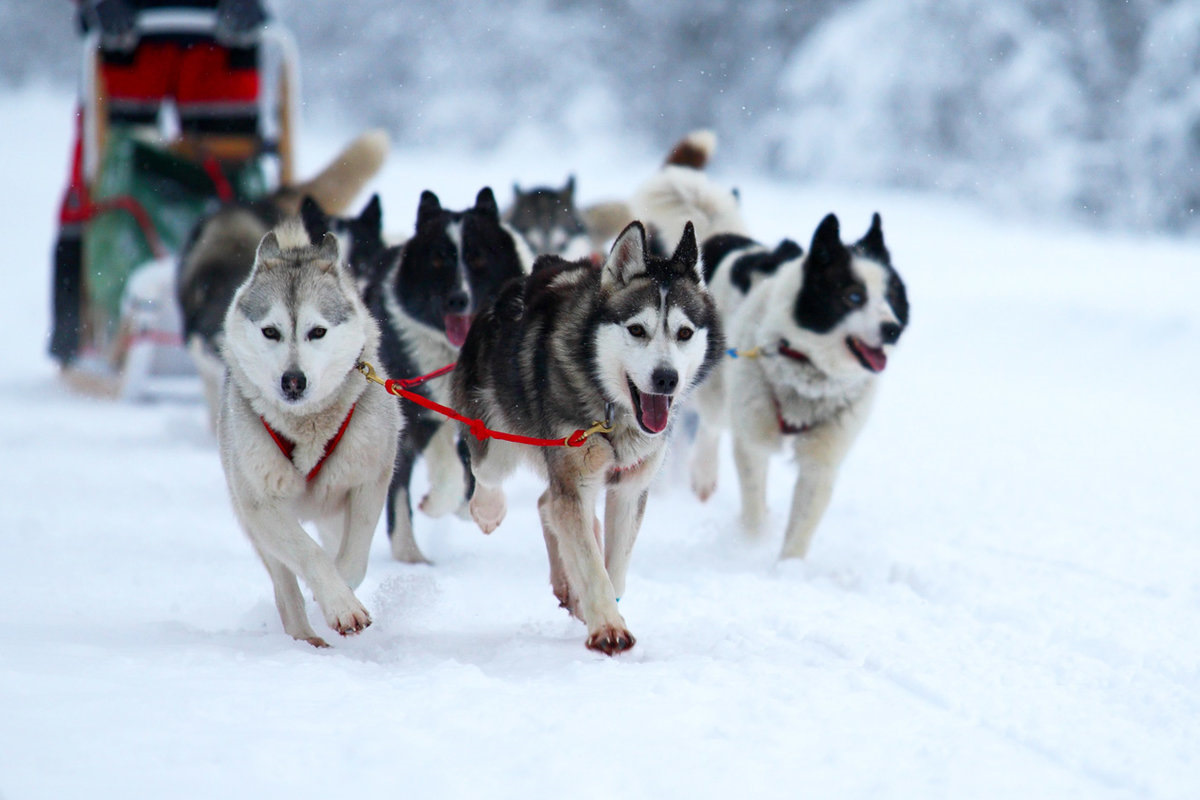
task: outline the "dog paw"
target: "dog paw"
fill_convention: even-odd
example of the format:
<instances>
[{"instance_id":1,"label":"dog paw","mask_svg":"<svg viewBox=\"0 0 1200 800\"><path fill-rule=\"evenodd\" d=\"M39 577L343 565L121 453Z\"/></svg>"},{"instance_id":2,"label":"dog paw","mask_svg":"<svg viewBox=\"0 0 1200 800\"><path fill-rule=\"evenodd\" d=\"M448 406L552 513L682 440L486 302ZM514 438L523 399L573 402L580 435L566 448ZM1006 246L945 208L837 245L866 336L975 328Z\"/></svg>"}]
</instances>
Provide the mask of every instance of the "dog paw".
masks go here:
<instances>
[{"instance_id":1,"label":"dog paw","mask_svg":"<svg viewBox=\"0 0 1200 800\"><path fill-rule=\"evenodd\" d=\"M394 537L391 541L391 551L394 559L399 562L411 564L432 564L423 554L420 550L415 541L403 541L398 537Z\"/></svg>"},{"instance_id":2,"label":"dog paw","mask_svg":"<svg viewBox=\"0 0 1200 800\"><path fill-rule=\"evenodd\" d=\"M312 636L298 637L298 641L303 641L317 648L329 648L331 647L325 640L318 636L314 635Z\"/></svg>"},{"instance_id":3,"label":"dog paw","mask_svg":"<svg viewBox=\"0 0 1200 800\"><path fill-rule=\"evenodd\" d=\"M326 612L326 619L329 626L343 636L355 635L370 626L372 621L365 607L351 595L350 601L335 609Z\"/></svg>"},{"instance_id":4,"label":"dog paw","mask_svg":"<svg viewBox=\"0 0 1200 800\"><path fill-rule=\"evenodd\" d=\"M586 643L587 648L609 655L613 655L630 650L636 643L634 636L622 626L605 625L590 633Z\"/></svg>"},{"instance_id":5,"label":"dog paw","mask_svg":"<svg viewBox=\"0 0 1200 800\"><path fill-rule=\"evenodd\" d=\"M717 477L715 469L708 465L693 464L691 472L691 486L694 493L700 501L705 502L714 494L717 486Z\"/></svg>"},{"instance_id":6,"label":"dog paw","mask_svg":"<svg viewBox=\"0 0 1200 800\"><path fill-rule=\"evenodd\" d=\"M472 517L483 532L488 535L495 530L503 520L506 514L506 501L503 493L497 490L478 487L470 502L470 512Z\"/></svg>"},{"instance_id":7,"label":"dog paw","mask_svg":"<svg viewBox=\"0 0 1200 800\"><path fill-rule=\"evenodd\" d=\"M462 494L457 492L431 490L419 503L419 510L426 515L435 518L441 517L456 511L462 501Z\"/></svg>"}]
</instances>

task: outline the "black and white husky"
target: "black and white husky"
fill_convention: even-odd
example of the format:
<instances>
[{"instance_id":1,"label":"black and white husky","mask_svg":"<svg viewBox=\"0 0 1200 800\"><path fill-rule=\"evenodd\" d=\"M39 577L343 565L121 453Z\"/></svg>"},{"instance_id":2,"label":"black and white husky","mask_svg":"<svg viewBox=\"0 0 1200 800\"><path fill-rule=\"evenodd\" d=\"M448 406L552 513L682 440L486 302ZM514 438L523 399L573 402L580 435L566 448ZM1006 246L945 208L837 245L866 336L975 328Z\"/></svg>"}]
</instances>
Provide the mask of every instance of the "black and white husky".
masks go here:
<instances>
[{"instance_id":1,"label":"black and white husky","mask_svg":"<svg viewBox=\"0 0 1200 800\"><path fill-rule=\"evenodd\" d=\"M220 454L236 515L273 580L277 607L287 634L317 646L326 644L310 627L297 576L311 589L328 625L342 635L356 633L371 623L368 612L352 591L364 577L370 543L383 506L394 459L401 418L393 398L371 386L356 369L357 362L376 359L380 331L340 262L336 238L327 235L314 247L299 222L288 222L267 233L256 251L251 274L234 295L225 316L222 358L227 367L217 425ZM301 526L302 521L315 521L323 546L317 544Z\"/></svg>"},{"instance_id":2,"label":"black and white husky","mask_svg":"<svg viewBox=\"0 0 1200 800\"><path fill-rule=\"evenodd\" d=\"M724 316L729 344L740 357L726 361L696 395L701 421L692 462L692 488L701 499L708 499L717 485L718 444L722 429L730 426L741 492L743 525L751 534L760 531L766 515L766 475L769 455L785 444L793 450L799 469L781 556L803 558L831 497L837 470L867 417L881 372L909 320L909 307L904 284L891 263L878 213L864 236L850 246L841 241L838 219L830 213L815 229L808 253L788 239L772 249L750 239L731 193L714 185L700 169L707 162L706 138L687 137L675 150L691 151L688 162L669 163L645 185L631 203L666 233L690 220L702 221L709 234L702 246L705 276Z\"/></svg>"},{"instance_id":3,"label":"black and white husky","mask_svg":"<svg viewBox=\"0 0 1200 800\"><path fill-rule=\"evenodd\" d=\"M521 459L533 465L549 482L538 506L550 562L551 585L561 604L588 626L587 647L609 654L629 649L635 642L615 604L625 585L627 567L646 504L648 487L662 462L669 431L681 400L718 363L724 342L715 306L701 275L694 231L687 225L672 257L661 259L649 256L644 227L635 221L619 236L603 266L544 255L528 279L511 282L471 329L451 380L455 408L496 430L544 439L562 439L598 420L609 420L612 431L591 436L582 447L538 447L495 440L480 441L464 430L476 485L469 511L486 534L500 525L507 508L501 484ZM603 531L593 511L600 492L607 490Z\"/></svg>"},{"instance_id":4,"label":"black and white husky","mask_svg":"<svg viewBox=\"0 0 1200 800\"><path fill-rule=\"evenodd\" d=\"M514 183L514 203L504 212L504 220L523 236L535 255L556 255L570 261L593 256L595 249L582 216L575 203L575 180L572 174L561 189L542 187L525 190Z\"/></svg>"},{"instance_id":5,"label":"black and white husky","mask_svg":"<svg viewBox=\"0 0 1200 800\"><path fill-rule=\"evenodd\" d=\"M414 235L401 246L382 247L378 201L375 197L356 219L323 218L313 204L306 204L301 213L311 234L327 229L346 238L351 246L352 271L358 276L363 296L382 328L381 361L389 376L398 380L420 377L456 362L459 350L476 315L495 297L505 282L528 273L533 258L524 239L503 222L490 187L478 192L474 206L461 212L443 209L436 194L426 190L420 198ZM465 500L467 481L456 440L456 429L443 418L411 402L400 402L407 423L400 438L395 470L388 493L387 526L393 557L404 562L425 562L413 533L410 484L416 457L423 455L427 461L431 489L419 504L423 513L436 517L459 510ZM437 378L412 389L442 404L448 403L447 378Z\"/></svg>"}]
</instances>

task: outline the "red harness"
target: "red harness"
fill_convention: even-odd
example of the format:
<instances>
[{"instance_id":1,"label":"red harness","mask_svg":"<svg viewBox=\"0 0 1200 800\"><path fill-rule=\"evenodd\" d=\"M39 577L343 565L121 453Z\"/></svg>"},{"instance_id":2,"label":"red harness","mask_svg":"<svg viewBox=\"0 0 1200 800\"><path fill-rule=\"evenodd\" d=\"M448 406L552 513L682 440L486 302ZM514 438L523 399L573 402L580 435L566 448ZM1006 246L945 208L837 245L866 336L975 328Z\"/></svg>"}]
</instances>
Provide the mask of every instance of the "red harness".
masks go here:
<instances>
[{"instance_id":1,"label":"red harness","mask_svg":"<svg viewBox=\"0 0 1200 800\"><path fill-rule=\"evenodd\" d=\"M326 461L336 448L347 428L353 415L356 404L351 406L351 408L334 437L327 442L321 457L306 477L306 482L311 482L318 474ZM274 430L264 418L260 416L263 425L286 458L291 461L296 444L278 432Z\"/></svg>"},{"instance_id":2,"label":"red harness","mask_svg":"<svg viewBox=\"0 0 1200 800\"><path fill-rule=\"evenodd\" d=\"M786 435L791 435L805 433L812 427L808 424L798 425L789 422L783 417L781 407L778 399L772 396L775 405L779 427L781 432ZM779 347L780 354L799 362L812 364L806 354L791 348L781 343Z\"/></svg>"}]
</instances>

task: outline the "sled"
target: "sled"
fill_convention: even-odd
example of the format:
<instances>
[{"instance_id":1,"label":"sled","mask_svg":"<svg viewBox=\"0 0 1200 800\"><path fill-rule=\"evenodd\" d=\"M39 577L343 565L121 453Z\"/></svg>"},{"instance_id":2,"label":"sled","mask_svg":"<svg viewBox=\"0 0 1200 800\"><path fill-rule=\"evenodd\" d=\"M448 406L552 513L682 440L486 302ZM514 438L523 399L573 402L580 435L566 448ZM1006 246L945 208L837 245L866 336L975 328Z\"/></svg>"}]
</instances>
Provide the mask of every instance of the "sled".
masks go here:
<instances>
[{"instance_id":1,"label":"sled","mask_svg":"<svg viewBox=\"0 0 1200 800\"><path fill-rule=\"evenodd\" d=\"M268 25L261 38L259 130L256 135L164 135L158 129L107 124L98 37L91 36L85 46L83 101L79 116L78 153L69 191L73 201L63 214L63 222L81 225L80 354L63 370L67 383L88 393L131 400L174 393L180 386L194 385L195 368L184 347L175 284L178 258L197 222L224 203L251 201L292 180L298 67L295 46L287 31Z\"/></svg>"}]
</instances>

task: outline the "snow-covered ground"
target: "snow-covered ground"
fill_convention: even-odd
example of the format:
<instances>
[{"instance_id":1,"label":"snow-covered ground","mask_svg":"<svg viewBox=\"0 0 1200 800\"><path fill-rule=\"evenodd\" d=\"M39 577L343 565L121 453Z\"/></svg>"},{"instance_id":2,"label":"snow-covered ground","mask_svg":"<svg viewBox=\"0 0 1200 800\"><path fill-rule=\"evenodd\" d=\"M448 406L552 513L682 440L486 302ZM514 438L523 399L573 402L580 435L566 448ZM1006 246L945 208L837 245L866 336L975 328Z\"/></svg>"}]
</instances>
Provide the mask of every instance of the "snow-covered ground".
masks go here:
<instances>
[{"instance_id":1,"label":"snow-covered ground","mask_svg":"<svg viewBox=\"0 0 1200 800\"><path fill-rule=\"evenodd\" d=\"M200 395L140 406L89 399L66 391L45 354L52 222L66 167L71 100L57 91L35 90L0 96L5 284L0 303L0 798L84 797L1158 797L1200 797L1200 555L1195 416L1200 388L1200 244L1009 223L947 199L761 181L715 172L740 187L748 218L762 239L807 238L825 211L838 212L847 236L859 234L877 209L913 305L912 324L887 371L874 415L852 453L806 562L775 562L793 471L783 456L772 466L773 535L758 543L740 539L730 455L717 497L700 506L673 473L651 499L621 608L639 645L618 659L587 652L582 629L552 599L534 504L540 486L528 475L511 483L509 519L489 538L465 521L418 518L418 537L433 567L393 563L380 531L361 596L375 618L367 632L320 652L283 634L267 576L234 521ZM563 154L531 142L485 158L397 149L379 182L389 230L410 230L419 190L432 187L450 207L467 206L482 185L557 183L573 168L585 201L625 195L655 166L659 153L627 154L619 142L597 140ZM315 170L352 130L306 136L301 171Z\"/></svg>"}]
</instances>

